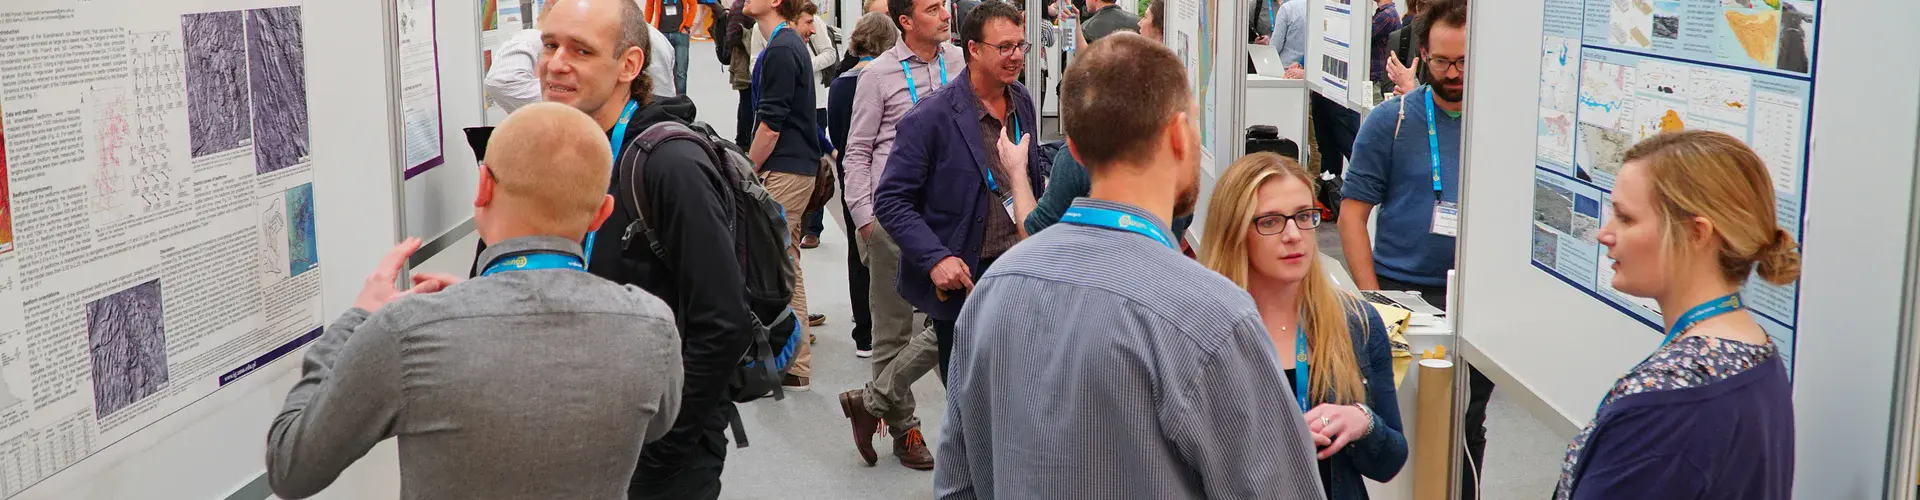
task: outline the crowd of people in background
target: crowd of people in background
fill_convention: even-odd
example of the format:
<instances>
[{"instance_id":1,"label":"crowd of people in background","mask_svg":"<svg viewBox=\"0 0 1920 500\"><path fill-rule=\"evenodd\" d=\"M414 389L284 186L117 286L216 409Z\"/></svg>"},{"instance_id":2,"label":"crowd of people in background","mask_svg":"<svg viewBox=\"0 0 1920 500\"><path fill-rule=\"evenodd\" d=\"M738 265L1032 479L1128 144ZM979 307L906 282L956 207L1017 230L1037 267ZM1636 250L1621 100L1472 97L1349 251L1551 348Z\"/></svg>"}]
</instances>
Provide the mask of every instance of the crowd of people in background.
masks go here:
<instances>
[{"instance_id":1,"label":"crowd of people in background","mask_svg":"<svg viewBox=\"0 0 1920 500\"><path fill-rule=\"evenodd\" d=\"M996 0L872 0L849 33L834 32L811 0L551 0L540 26L505 42L486 80L491 98L512 112L485 146L473 215L482 244L470 278L416 273L406 288L394 280L419 241L403 242L368 279L358 301L315 342L267 442L271 487L288 499L315 495L378 441L399 437L404 498L719 498L728 444L747 440L736 405L812 389L811 330L828 319L809 312L800 252L818 245L833 191L844 201L856 357L872 361L871 381L837 396L857 454L873 466L883 425L901 466L931 472L937 498L1367 498L1365 480L1387 482L1403 471L1409 452L1395 386L1387 324L1369 303L1331 281L1315 232L1334 221L1355 288L1414 291L1443 309L1457 234L1467 50L1467 0L1411 0L1405 13L1381 0L1369 38L1373 80L1386 99L1365 117L1316 93L1310 106L1318 161L1258 152L1232 161L1213 188L1198 244L1187 235L1201 194L1199 110L1181 59L1162 43L1168 6L1154 0L1138 16L1107 0L1049 3L1046 17L1079 17L1081 45L1058 82L1065 143L1043 144L1037 95L1023 80L1031 48L1024 5ZM1795 243L1776 224L1766 166L1738 140L1708 131L1659 135L1629 150L1600 238L1615 265L1614 289L1655 300L1668 312L1669 341L1620 380L1568 451L1554 498L1788 498L1792 474L1792 407L1780 353L1742 309L1737 291L1749 275L1787 283L1799 275ZM700 8L739 101L731 137L705 126L687 92L690 45ZM1250 41L1274 45L1293 78L1301 76L1306 0L1254 0ZM1471 371L1461 498L1478 498L1491 380ZM931 371L945 384L948 407L937 444L923 435L911 386Z\"/></svg>"}]
</instances>

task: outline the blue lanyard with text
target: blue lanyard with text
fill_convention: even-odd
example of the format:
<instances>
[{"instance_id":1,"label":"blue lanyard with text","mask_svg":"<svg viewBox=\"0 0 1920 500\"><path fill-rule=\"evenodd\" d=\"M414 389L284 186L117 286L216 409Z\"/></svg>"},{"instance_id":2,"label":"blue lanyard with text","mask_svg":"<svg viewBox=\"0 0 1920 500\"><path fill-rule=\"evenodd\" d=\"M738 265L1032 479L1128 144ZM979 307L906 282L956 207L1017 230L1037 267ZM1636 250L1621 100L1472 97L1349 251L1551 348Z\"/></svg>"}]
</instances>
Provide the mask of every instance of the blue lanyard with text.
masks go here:
<instances>
[{"instance_id":1,"label":"blue lanyard with text","mask_svg":"<svg viewBox=\"0 0 1920 500\"><path fill-rule=\"evenodd\" d=\"M863 56L858 59L859 62L869 62L875 60L876 58L872 56Z\"/></svg>"},{"instance_id":2,"label":"blue lanyard with text","mask_svg":"<svg viewBox=\"0 0 1920 500\"><path fill-rule=\"evenodd\" d=\"M1679 335L1685 332L1699 323L1718 316L1744 309L1744 305L1737 293L1714 299L1693 307L1681 315L1667 333L1661 345L1663 347L1671 342Z\"/></svg>"},{"instance_id":3,"label":"blue lanyard with text","mask_svg":"<svg viewBox=\"0 0 1920 500\"><path fill-rule=\"evenodd\" d=\"M611 149L614 163L616 167L625 142L625 137L628 124L632 116L639 107L638 102L629 100L621 115L612 131L610 138ZM585 235L583 246L583 254L587 260L582 261L582 269L584 270L586 262L590 261L596 237L596 233L591 231Z\"/></svg>"},{"instance_id":4,"label":"blue lanyard with text","mask_svg":"<svg viewBox=\"0 0 1920 500\"><path fill-rule=\"evenodd\" d=\"M569 269L586 271L584 260L576 256L560 253L539 252L498 259L485 269L481 276L489 276L502 272L547 269Z\"/></svg>"},{"instance_id":5,"label":"blue lanyard with text","mask_svg":"<svg viewBox=\"0 0 1920 500\"><path fill-rule=\"evenodd\" d=\"M1309 379L1308 349L1303 330L1296 323L1295 390L1296 399L1303 413L1310 410L1308 397Z\"/></svg>"},{"instance_id":6,"label":"blue lanyard with text","mask_svg":"<svg viewBox=\"0 0 1920 500\"><path fill-rule=\"evenodd\" d=\"M1009 110L1008 117L1011 119L1010 124L1012 127L1012 139L1017 146L1021 136L1021 131L1017 115ZM986 175L990 191L997 193L998 191L997 185L992 172L992 168L988 168Z\"/></svg>"},{"instance_id":7,"label":"blue lanyard with text","mask_svg":"<svg viewBox=\"0 0 1920 500\"><path fill-rule=\"evenodd\" d=\"M1171 249L1178 249L1174 242L1165 235L1160 228L1124 212L1113 210L1080 206L1072 206L1063 215L1060 222L1128 231L1148 237Z\"/></svg>"},{"instance_id":8,"label":"blue lanyard with text","mask_svg":"<svg viewBox=\"0 0 1920 500\"><path fill-rule=\"evenodd\" d=\"M1426 102L1426 119L1429 139L1432 179L1432 185L1437 201L1441 201L1442 193L1441 170L1441 161L1439 153L1435 118L1434 91L1429 85Z\"/></svg>"},{"instance_id":9,"label":"blue lanyard with text","mask_svg":"<svg viewBox=\"0 0 1920 500\"><path fill-rule=\"evenodd\" d=\"M909 90L912 103L917 105L919 99L917 89L913 75L906 60L901 60L901 65L907 81L907 89ZM936 58L937 63L940 70L940 86L943 87L948 84L948 77L947 68L944 62L944 57L937 53Z\"/></svg>"}]
</instances>

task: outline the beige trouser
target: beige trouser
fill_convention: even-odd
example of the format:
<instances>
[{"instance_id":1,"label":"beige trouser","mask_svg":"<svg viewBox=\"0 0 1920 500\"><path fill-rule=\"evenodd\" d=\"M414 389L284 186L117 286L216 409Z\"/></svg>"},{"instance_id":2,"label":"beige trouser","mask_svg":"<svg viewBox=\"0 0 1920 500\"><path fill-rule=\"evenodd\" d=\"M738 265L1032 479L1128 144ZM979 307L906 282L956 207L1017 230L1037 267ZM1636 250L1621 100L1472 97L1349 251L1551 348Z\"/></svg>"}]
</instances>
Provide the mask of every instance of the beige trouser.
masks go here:
<instances>
[{"instance_id":1,"label":"beige trouser","mask_svg":"<svg viewBox=\"0 0 1920 500\"><path fill-rule=\"evenodd\" d=\"M769 192L785 209L785 217L789 231L789 243L787 250L795 265L795 279L793 299L791 303L804 334L801 338L797 354L787 373L799 377L810 377L811 337L799 244L802 230L803 212L811 196L815 182L814 177L780 172L765 171L760 174L764 184Z\"/></svg>"}]
</instances>

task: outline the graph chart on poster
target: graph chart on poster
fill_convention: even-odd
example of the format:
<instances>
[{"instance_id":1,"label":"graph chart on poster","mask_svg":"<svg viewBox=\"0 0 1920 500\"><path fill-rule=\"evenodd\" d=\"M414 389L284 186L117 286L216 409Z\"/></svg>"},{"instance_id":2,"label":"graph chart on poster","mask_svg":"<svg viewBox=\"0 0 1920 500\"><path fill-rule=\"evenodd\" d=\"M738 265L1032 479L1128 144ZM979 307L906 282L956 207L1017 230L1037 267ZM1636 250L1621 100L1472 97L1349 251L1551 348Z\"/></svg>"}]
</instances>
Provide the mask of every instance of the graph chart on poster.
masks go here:
<instances>
[{"instance_id":1,"label":"graph chart on poster","mask_svg":"<svg viewBox=\"0 0 1920 500\"><path fill-rule=\"evenodd\" d=\"M0 7L0 497L49 497L31 488L59 475L87 477L136 451L121 443L186 408L311 340L321 328L320 267L315 236L303 9L289 0L227 2L242 9L184 12L170 3L96 0L92 2L12 1Z\"/></svg>"},{"instance_id":2,"label":"graph chart on poster","mask_svg":"<svg viewBox=\"0 0 1920 500\"><path fill-rule=\"evenodd\" d=\"M1598 227L1610 217L1608 201L1627 150L1641 140L1665 131L1693 129L1723 132L1749 144L1766 164L1775 188L1778 223L1800 242L1814 84L1813 71L1819 7L1818 0L1617 0L1609 2L1547 0L1541 44L1531 259L1532 265L1657 329L1663 322L1656 304L1612 289L1611 262L1597 239ZM1778 286L1751 278L1742 294L1762 326L1791 361L1798 316L1797 285Z\"/></svg>"}]
</instances>

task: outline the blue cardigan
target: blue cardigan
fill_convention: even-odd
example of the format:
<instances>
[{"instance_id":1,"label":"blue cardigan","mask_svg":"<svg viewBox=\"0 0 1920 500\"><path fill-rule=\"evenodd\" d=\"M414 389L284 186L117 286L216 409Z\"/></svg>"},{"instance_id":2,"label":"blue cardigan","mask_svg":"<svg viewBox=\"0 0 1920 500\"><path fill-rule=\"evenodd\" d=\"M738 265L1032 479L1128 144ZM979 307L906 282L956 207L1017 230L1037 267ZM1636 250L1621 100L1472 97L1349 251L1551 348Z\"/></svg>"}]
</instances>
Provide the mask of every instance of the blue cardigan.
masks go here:
<instances>
[{"instance_id":1,"label":"blue cardigan","mask_svg":"<svg viewBox=\"0 0 1920 500\"><path fill-rule=\"evenodd\" d=\"M1391 346L1384 322L1370 305L1355 299L1349 299L1363 311L1361 315L1348 314L1348 325L1357 361L1366 386L1367 404L1374 414L1373 429L1367 436L1349 444L1339 452L1320 463L1321 475L1328 480L1325 486L1328 500L1363 500L1369 498L1362 477L1384 483L1394 478L1406 463L1408 446L1403 430L1393 376ZM1315 406L1327 401L1311 401ZM1282 363L1282 368L1291 368L1290 364Z\"/></svg>"},{"instance_id":2,"label":"blue cardigan","mask_svg":"<svg viewBox=\"0 0 1920 500\"><path fill-rule=\"evenodd\" d=\"M1794 412L1785 362L1776 354L1769 361L1716 383L1697 387L1641 393L1619 398L1601 410L1585 447L1580 452L1572 486L1573 499L1670 499L1785 500L1791 496L1794 467Z\"/></svg>"}]
</instances>

